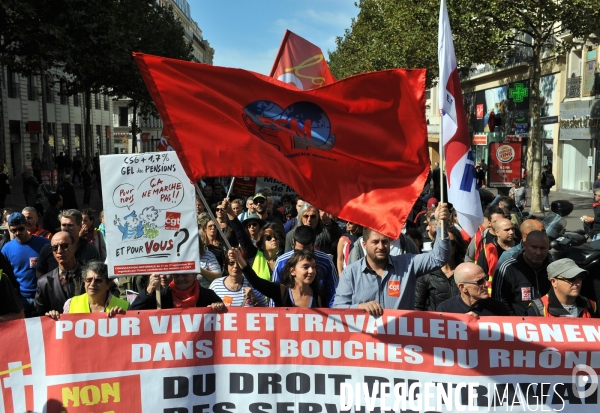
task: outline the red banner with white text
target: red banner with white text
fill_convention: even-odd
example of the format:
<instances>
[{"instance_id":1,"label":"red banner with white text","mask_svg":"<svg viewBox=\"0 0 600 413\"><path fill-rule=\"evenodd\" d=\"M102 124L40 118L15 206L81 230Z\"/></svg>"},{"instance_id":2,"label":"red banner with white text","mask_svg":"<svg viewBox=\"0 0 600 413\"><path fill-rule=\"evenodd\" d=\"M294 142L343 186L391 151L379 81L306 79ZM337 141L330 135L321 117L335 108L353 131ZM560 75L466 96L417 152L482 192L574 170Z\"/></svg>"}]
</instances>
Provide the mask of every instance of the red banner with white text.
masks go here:
<instances>
[{"instance_id":1,"label":"red banner with white text","mask_svg":"<svg viewBox=\"0 0 600 413\"><path fill-rule=\"evenodd\" d=\"M64 315L56 322L46 317L0 323L0 410L8 413L28 411L67 412L229 412L458 411L529 411L589 412L598 410L597 374L600 370L600 324L599 320L491 317L478 320L462 315L387 310L378 320L358 310L242 309L230 308L226 314L215 314L209 309L133 311L109 320L105 314Z\"/></svg>"}]
</instances>

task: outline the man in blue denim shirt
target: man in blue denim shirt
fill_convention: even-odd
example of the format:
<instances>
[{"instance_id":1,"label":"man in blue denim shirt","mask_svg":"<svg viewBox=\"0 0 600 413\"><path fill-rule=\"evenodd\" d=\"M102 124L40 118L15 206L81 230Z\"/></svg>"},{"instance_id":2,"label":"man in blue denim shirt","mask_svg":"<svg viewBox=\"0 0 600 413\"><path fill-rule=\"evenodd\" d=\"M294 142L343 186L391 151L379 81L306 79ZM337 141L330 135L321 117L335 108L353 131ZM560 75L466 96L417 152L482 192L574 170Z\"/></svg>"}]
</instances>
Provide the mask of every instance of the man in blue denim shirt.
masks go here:
<instances>
[{"instance_id":1,"label":"man in blue denim shirt","mask_svg":"<svg viewBox=\"0 0 600 413\"><path fill-rule=\"evenodd\" d=\"M407 254L391 257L389 253L390 249L390 238L367 228L363 231L363 245L366 250L366 256L346 267L340 278L333 306L335 308L354 308L363 309L373 316L377 317L383 315L383 308L394 309L414 310L416 278L441 267L450 261L451 243L447 235L446 230L450 215L446 204L439 204L435 212L437 222L445 221L444 231L438 228L436 241L432 252L418 255Z\"/></svg>"}]
</instances>

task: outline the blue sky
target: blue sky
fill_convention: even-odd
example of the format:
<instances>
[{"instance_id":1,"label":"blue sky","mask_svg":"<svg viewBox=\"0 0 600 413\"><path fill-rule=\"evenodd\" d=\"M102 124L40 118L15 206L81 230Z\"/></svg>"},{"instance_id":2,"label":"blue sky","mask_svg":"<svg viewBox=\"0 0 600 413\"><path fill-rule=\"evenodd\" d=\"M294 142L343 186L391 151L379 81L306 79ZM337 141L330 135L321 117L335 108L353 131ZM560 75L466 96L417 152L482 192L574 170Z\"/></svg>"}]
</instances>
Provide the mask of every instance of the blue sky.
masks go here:
<instances>
[{"instance_id":1,"label":"blue sky","mask_svg":"<svg viewBox=\"0 0 600 413\"><path fill-rule=\"evenodd\" d=\"M335 36L342 36L345 28L350 28L351 18L356 17L359 10L354 4L356 0L306 0L296 1L282 0L278 1L268 0L189 0L192 17L198 24L205 38L215 50L214 65L242 68L269 75L276 54L286 29L298 34L321 48L327 59L329 51L335 50Z\"/></svg>"}]
</instances>

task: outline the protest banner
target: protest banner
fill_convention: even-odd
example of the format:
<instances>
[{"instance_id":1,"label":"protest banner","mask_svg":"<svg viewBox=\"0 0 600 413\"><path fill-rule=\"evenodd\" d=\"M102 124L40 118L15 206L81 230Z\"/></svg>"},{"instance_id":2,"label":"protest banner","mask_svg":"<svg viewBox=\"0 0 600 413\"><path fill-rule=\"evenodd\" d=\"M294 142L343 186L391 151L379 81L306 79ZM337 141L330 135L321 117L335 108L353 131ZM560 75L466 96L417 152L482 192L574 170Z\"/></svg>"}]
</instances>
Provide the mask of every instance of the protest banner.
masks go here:
<instances>
[{"instance_id":1,"label":"protest banner","mask_svg":"<svg viewBox=\"0 0 600 413\"><path fill-rule=\"evenodd\" d=\"M195 209L195 196L194 187L185 173L175 152L114 155L100 156L106 228L107 258L110 276L137 274L199 272L198 233Z\"/></svg>"},{"instance_id":2,"label":"protest banner","mask_svg":"<svg viewBox=\"0 0 600 413\"><path fill-rule=\"evenodd\" d=\"M597 374L600 369L600 321L593 319L522 317L485 317L478 320L466 315L388 310L377 320L360 310L277 308L230 308L227 313L217 314L208 308L132 311L109 320L104 313L63 314L58 322L46 317L0 323L0 405L6 413L29 411L66 412L169 412L274 412L493 411L533 411L598 412Z\"/></svg>"},{"instance_id":3,"label":"protest banner","mask_svg":"<svg viewBox=\"0 0 600 413\"><path fill-rule=\"evenodd\" d=\"M288 195L296 196L297 194L295 190L291 187L283 182L273 178L263 177L256 179L256 193L265 188L270 189L273 196L277 196L280 197L287 194Z\"/></svg>"}]
</instances>

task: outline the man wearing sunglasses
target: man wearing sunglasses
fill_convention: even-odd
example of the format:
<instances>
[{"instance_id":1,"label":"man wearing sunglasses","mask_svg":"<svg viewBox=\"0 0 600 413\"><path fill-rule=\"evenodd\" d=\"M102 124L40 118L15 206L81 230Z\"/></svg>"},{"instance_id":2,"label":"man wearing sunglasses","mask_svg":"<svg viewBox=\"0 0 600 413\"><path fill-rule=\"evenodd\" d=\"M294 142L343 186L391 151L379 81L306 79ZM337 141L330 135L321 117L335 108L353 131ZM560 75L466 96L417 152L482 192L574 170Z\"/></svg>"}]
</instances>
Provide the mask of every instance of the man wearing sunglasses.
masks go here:
<instances>
[{"instance_id":1,"label":"man wearing sunglasses","mask_svg":"<svg viewBox=\"0 0 600 413\"><path fill-rule=\"evenodd\" d=\"M454 279L458 287L460 294L449 299L441 303L436 309L441 312L464 314L468 314L476 318L483 316L508 316L509 312L503 303L490 297L487 286L489 277L479 265L472 263L462 263L455 268L454 275Z\"/></svg>"},{"instance_id":2,"label":"man wearing sunglasses","mask_svg":"<svg viewBox=\"0 0 600 413\"><path fill-rule=\"evenodd\" d=\"M22 213L18 212L14 212L8 218L8 227L10 232L14 235L14 239L4 245L1 252L13 269L14 274L20 286L19 291L19 298L25 312L25 317L31 317L36 315L34 304L34 300L37 287L36 266L40 252L45 245L51 241L43 237L33 236L27 232L26 225L26 219Z\"/></svg>"},{"instance_id":3,"label":"man wearing sunglasses","mask_svg":"<svg viewBox=\"0 0 600 413\"><path fill-rule=\"evenodd\" d=\"M54 257L58 265L58 267L43 276L38 280L35 298L35 307L39 315L45 314L52 310L63 313L63 306L68 299L81 294L85 292L81 274L81 267L75 256L74 239L68 232L62 231L55 234L51 240L51 249Z\"/></svg>"},{"instance_id":4,"label":"man wearing sunglasses","mask_svg":"<svg viewBox=\"0 0 600 413\"><path fill-rule=\"evenodd\" d=\"M281 219L274 215L269 213L267 206L267 197L261 193L257 193L253 198L253 202L255 206L256 213L261 219L267 223L274 223L278 225L278 232L285 235L285 230Z\"/></svg>"},{"instance_id":5,"label":"man wearing sunglasses","mask_svg":"<svg viewBox=\"0 0 600 413\"><path fill-rule=\"evenodd\" d=\"M316 240L314 244L314 248L327 254L334 256L337 252L336 248L334 248L334 237L321 220L320 215L320 210L307 202L305 202L300 209L300 212L298 216L298 226L287 233L286 238L286 243L285 248L286 252L295 250L294 234L298 227L303 226L310 226L314 231L316 235Z\"/></svg>"},{"instance_id":6,"label":"man wearing sunglasses","mask_svg":"<svg viewBox=\"0 0 600 413\"><path fill-rule=\"evenodd\" d=\"M550 291L546 295L539 299L534 299L530 304L527 311L527 315L549 317L597 318L600 317L597 303L588 299L580 294L584 277L589 273L578 267L574 261L567 258L563 258L548 265L547 271L551 286Z\"/></svg>"}]
</instances>

